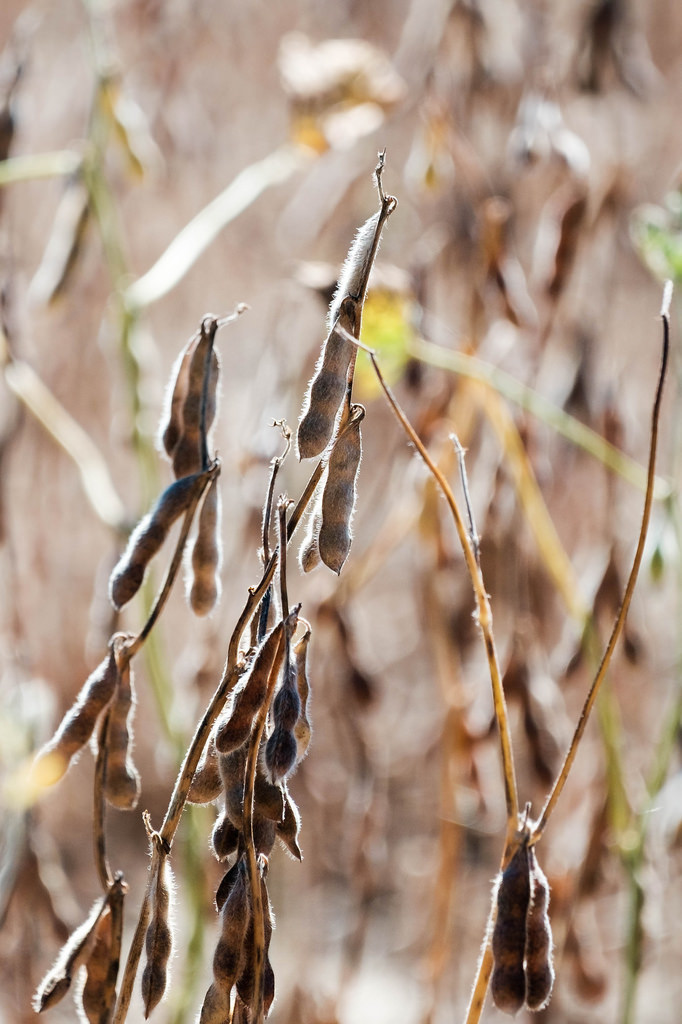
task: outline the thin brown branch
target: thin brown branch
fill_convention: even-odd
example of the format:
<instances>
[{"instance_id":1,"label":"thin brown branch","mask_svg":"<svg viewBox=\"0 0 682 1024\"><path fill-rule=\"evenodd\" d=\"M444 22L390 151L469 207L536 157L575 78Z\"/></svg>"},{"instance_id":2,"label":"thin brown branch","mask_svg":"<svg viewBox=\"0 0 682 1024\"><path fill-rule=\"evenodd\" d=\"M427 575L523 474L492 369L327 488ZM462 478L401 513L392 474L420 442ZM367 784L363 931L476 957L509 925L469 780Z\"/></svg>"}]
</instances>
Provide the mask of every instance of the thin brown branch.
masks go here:
<instances>
[{"instance_id":1,"label":"thin brown branch","mask_svg":"<svg viewBox=\"0 0 682 1024\"><path fill-rule=\"evenodd\" d=\"M560 771L533 832L531 843L537 842L543 833L567 780L591 712L608 669L617 643L623 629L632 598L643 556L653 499L656 457L662 396L669 355L669 337L670 331L669 308L673 285L669 282L665 286L661 312L663 327L663 336L661 360L652 413L645 499L636 551L625 589L623 599L601 662L582 709L580 717Z\"/></svg>"}]
</instances>

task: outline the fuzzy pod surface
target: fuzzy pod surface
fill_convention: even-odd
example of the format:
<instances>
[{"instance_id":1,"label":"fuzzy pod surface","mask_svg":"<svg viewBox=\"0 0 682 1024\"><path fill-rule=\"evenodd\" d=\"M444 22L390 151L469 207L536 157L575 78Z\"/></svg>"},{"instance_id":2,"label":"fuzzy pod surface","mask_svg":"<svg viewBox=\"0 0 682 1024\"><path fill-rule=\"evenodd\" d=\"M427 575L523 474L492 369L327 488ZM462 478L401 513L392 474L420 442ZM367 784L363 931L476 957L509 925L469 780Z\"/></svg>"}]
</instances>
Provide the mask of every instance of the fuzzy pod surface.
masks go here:
<instances>
[{"instance_id":1,"label":"fuzzy pod surface","mask_svg":"<svg viewBox=\"0 0 682 1024\"><path fill-rule=\"evenodd\" d=\"M349 370L354 350L353 344L334 325L326 339L307 392L297 434L297 446L300 459L314 458L323 452L332 438L336 421L346 390Z\"/></svg>"},{"instance_id":2,"label":"fuzzy pod surface","mask_svg":"<svg viewBox=\"0 0 682 1024\"><path fill-rule=\"evenodd\" d=\"M546 877L537 862L534 847L530 847L529 854L531 889L531 897L526 924L525 960L526 964L526 1007L534 1013L544 1008L550 1000L554 982L553 951L552 933L548 914L549 896L549 885Z\"/></svg>"},{"instance_id":3,"label":"fuzzy pod surface","mask_svg":"<svg viewBox=\"0 0 682 1024\"><path fill-rule=\"evenodd\" d=\"M173 524L188 508L194 495L199 474L193 474L177 480L162 493L152 511L142 519L131 535L126 549L111 575L109 582L109 594L111 602L117 610L129 602L141 586L149 563L161 548Z\"/></svg>"},{"instance_id":4,"label":"fuzzy pod surface","mask_svg":"<svg viewBox=\"0 0 682 1024\"><path fill-rule=\"evenodd\" d=\"M109 713L109 722L106 732L107 754L106 769L104 781L104 794L108 802L113 806L127 810L136 808L141 788L140 776L132 760L133 736L133 726L136 704L132 669L128 661L120 670L119 680Z\"/></svg>"},{"instance_id":5,"label":"fuzzy pod surface","mask_svg":"<svg viewBox=\"0 0 682 1024\"><path fill-rule=\"evenodd\" d=\"M197 616L206 616L213 610L219 598L221 589L220 574L222 561L221 522L221 498L217 475L211 482L207 490L199 513L197 535L192 549L191 560L191 581L189 593L190 606Z\"/></svg>"},{"instance_id":6,"label":"fuzzy pod surface","mask_svg":"<svg viewBox=\"0 0 682 1024\"><path fill-rule=\"evenodd\" d=\"M243 687L237 692L228 715L219 725L216 732L216 748L223 755L242 746L250 733L254 717L264 702L267 691L268 680L273 667L282 635L283 623L279 622L265 638L257 651Z\"/></svg>"},{"instance_id":7,"label":"fuzzy pod surface","mask_svg":"<svg viewBox=\"0 0 682 1024\"><path fill-rule=\"evenodd\" d=\"M98 718L114 697L119 679L119 671L113 649L92 672L82 687L73 705L65 715L53 737L37 754L33 772L41 775L41 765L49 763L50 784L58 781L66 772L73 758L85 745L91 737Z\"/></svg>"},{"instance_id":8,"label":"fuzzy pod surface","mask_svg":"<svg viewBox=\"0 0 682 1024\"><path fill-rule=\"evenodd\" d=\"M321 508L322 516L318 542L321 559L330 569L339 574L349 554L352 538L351 524L356 500L356 480L362 455L361 431L360 426L362 416L358 415L348 426L344 434L339 437L330 455Z\"/></svg>"},{"instance_id":9,"label":"fuzzy pod surface","mask_svg":"<svg viewBox=\"0 0 682 1024\"><path fill-rule=\"evenodd\" d=\"M530 898L530 877L527 842L523 842L515 852L498 881L496 899L496 918L492 937L493 969L491 981L491 989L493 1000L497 1008L509 1014L516 1014L524 1004L526 992L526 980L524 970L526 935L526 921Z\"/></svg>"},{"instance_id":10,"label":"fuzzy pod surface","mask_svg":"<svg viewBox=\"0 0 682 1024\"><path fill-rule=\"evenodd\" d=\"M160 855L158 861L150 893L151 917L147 930L145 940L146 963L141 980L141 989L146 1019L162 999L167 986L169 961L172 953L173 939L169 920L172 883L172 875L166 856Z\"/></svg>"}]
</instances>

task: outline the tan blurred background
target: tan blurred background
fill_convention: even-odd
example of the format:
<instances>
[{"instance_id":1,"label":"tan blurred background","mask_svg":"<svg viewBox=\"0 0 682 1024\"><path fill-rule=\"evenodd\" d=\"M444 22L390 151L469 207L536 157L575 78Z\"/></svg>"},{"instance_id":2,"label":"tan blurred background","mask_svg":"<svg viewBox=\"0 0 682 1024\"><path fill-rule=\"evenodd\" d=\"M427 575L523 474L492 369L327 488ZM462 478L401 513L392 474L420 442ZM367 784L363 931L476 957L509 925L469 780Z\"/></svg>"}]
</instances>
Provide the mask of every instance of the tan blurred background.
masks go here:
<instances>
[{"instance_id":1,"label":"tan blurred background","mask_svg":"<svg viewBox=\"0 0 682 1024\"><path fill-rule=\"evenodd\" d=\"M401 402L460 494L449 432L462 439L501 663L506 675L521 799L538 813L577 719L595 664L579 650L584 615L592 614L606 637L634 551L643 500L641 488L495 389L417 358L421 341L481 358L553 404L563 425L578 419L644 466L660 345L661 279L682 274L679 197L682 13L675 1L586 3L408 0L366 4L197 0L35 3L5 0L0 11L1 81L10 158L59 155L10 167L14 178L0 190L0 260L6 380L0 383L0 758L3 768L0 888L0 1020L33 1021L30 998L68 932L83 920L98 891L91 848L92 758L88 750L60 784L27 808L23 769L32 751L47 739L102 653L114 623L106 602L106 578L124 541L87 498L79 468L17 393L17 366L28 366L98 448L129 527L170 480L168 466L150 452L174 356L207 313L223 314L245 301L251 310L218 336L225 377L215 445L223 459L224 558L222 606L208 621L194 620L178 587L154 634L154 663L139 657L136 759L144 781L140 808L108 818L112 861L127 877L126 940L135 922L147 866L142 808L161 821L183 750L220 676L232 627L259 572L259 525L270 460L282 447L272 419L294 423L324 334L325 304L355 230L378 206L371 176L379 149L387 148L384 185L400 202L387 225L365 318L365 340L377 347ZM313 743L290 788L302 812L302 865L276 850L269 869L276 924L271 954L278 987L271 1019L299 1024L434 1023L464 1019L503 841L504 798L487 669L472 618L473 596L446 507L382 402L366 362L359 364L355 394L367 407L353 549L339 580L323 568L304 578L293 565L288 590L313 625L311 660ZM537 853L550 880L558 981L542 1022L677 1022L682 995L682 848L679 743L678 358L674 351L661 428L659 494L626 636L560 804ZM211 898L222 873L207 848L216 808L187 811L174 851L176 951L171 989L155 1020L193 1021L208 980L217 925ZM143 277L191 220L220 195L195 234L182 236L156 278ZM282 470L281 488L297 498L307 475L292 453ZM144 609L134 601L119 628L140 628ZM82 157L95 172L86 182L64 173ZM55 1022L74 1019L70 996L47 1015ZM135 316L124 315L124 297L140 300ZM487 1001L482 1020L504 1019ZM128 1019L143 1019L138 996ZM630 911L642 895L636 929Z\"/></svg>"}]
</instances>

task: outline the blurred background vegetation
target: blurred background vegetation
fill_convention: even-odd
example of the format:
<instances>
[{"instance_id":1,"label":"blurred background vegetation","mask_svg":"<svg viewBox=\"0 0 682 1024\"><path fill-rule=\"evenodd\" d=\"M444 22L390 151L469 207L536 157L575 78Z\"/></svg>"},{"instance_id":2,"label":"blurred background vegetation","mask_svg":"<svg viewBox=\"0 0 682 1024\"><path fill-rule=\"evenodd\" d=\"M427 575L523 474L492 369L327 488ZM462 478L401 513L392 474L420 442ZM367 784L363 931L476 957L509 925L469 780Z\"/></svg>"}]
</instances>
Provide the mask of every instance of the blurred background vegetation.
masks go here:
<instances>
[{"instance_id":1,"label":"blurred background vegetation","mask_svg":"<svg viewBox=\"0 0 682 1024\"><path fill-rule=\"evenodd\" d=\"M371 177L378 149L388 148L384 186L400 200L385 233L362 328L425 443L457 486L452 430L466 447L470 488L510 706L521 798L538 811L559 765L627 577L641 513L650 410L658 363L661 280L682 278L681 134L682 12L674 0L584 0L571 4L507 0L377 0L371 2L124 0L50 3L5 0L0 10L0 673L0 821L0 1020L33 1021L30 997L67 933L83 919L97 891L90 837L92 758L86 753L62 783L31 806L23 780L31 752L47 738L101 654L113 624L105 581L130 527L171 477L153 448L164 386L176 354L206 313L223 314L245 301L251 310L218 337L225 374L216 444L223 462L225 568L223 604L208 622L194 620L176 593L138 667L137 758L146 810L161 820L184 748L219 678L233 624L259 571L260 515L271 459L282 446L273 418L294 424L323 337L325 305L356 227L377 208ZM324 569L290 579L289 594L310 621L313 744L290 788L302 811L303 864L273 856L269 879L277 920L271 953L278 986L273 1021L307 1024L452 1021L464 1016L504 833L504 798L486 665L472 618L472 591L444 504L380 399L367 363L359 363L356 398L368 406L353 550L340 580ZM657 497L643 571L610 678L541 851L550 882L558 980L543 1022L678 1022L682 990L682 776L680 772L680 419L676 351L664 405ZM177 951L171 992L154 1017L177 1024L193 1019L207 983L217 928L212 896L221 872L207 849L215 811L201 806L187 811L174 851ZM111 812L112 859L129 880L126 925L134 925L147 865L141 814ZM291 456L280 485L296 498L306 475ZM139 627L154 585L121 617L120 628ZM69 998L48 1014L55 1022L73 1019ZM483 1020L504 1019L488 1005Z\"/></svg>"}]
</instances>

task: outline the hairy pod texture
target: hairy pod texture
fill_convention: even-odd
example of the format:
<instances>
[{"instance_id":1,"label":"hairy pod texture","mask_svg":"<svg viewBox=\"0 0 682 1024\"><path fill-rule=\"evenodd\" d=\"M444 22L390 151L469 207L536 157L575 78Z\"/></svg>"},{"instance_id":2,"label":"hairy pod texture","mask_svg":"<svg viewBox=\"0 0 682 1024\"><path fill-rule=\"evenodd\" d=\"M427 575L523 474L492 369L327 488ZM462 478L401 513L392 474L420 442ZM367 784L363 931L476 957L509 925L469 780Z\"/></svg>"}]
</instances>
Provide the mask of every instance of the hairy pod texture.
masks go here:
<instances>
[{"instance_id":1,"label":"hairy pod texture","mask_svg":"<svg viewBox=\"0 0 682 1024\"><path fill-rule=\"evenodd\" d=\"M61 1000L68 990L76 972L87 960L96 940L96 924L107 906L107 897L105 896L95 902L87 919L70 936L60 951L54 965L41 982L33 998L33 1009L39 1013L51 1007Z\"/></svg>"},{"instance_id":2,"label":"hairy pod texture","mask_svg":"<svg viewBox=\"0 0 682 1024\"><path fill-rule=\"evenodd\" d=\"M220 919L221 933L214 953L213 964L214 985L224 994L228 996L239 976L242 968L244 953L244 943L251 915L251 909L244 865L240 862L234 881L220 911Z\"/></svg>"},{"instance_id":3,"label":"hairy pod texture","mask_svg":"<svg viewBox=\"0 0 682 1024\"><path fill-rule=\"evenodd\" d=\"M299 550L298 559L300 569L304 573L312 572L321 562L319 547L319 535L322 519L321 501L322 493L321 487L314 497L313 509L307 520L307 527Z\"/></svg>"},{"instance_id":4,"label":"hairy pod texture","mask_svg":"<svg viewBox=\"0 0 682 1024\"><path fill-rule=\"evenodd\" d=\"M496 917L492 938L492 947L494 966L491 981L492 998L497 1008L507 1013L516 1014L524 1004L526 991L524 964L526 937L526 921L530 898L530 878L527 843L524 842L515 852L498 881L496 900Z\"/></svg>"},{"instance_id":5,"label":"hairy pod texture","mask_svg":"<svg viewBox=\"0 0 682 1024\"><path fill-rule=\"evenodd\" d=\"M49 763L49 779L51 783L58 781L66 772L72 759L85 745L91 737L98 718L114 697L119 679L119 673L113 648L86 680L70 710L66 713L53 737L37 754L33 772L41 775L41 765Z\"/></svg>"},{"instance_id":6,"label":"hairy pod texture","mask_svg":"<svg viewBox=\"0 0 682 1024\"><path fill-rule=\"evenodd\" d=\"M531 899L527 917L525 954L526 968L526 1005L529 1010L536 1011L543 1009L547 1004L551 996L554 980L554 972L552 955L553 947L551 928L548 915L549 887L546 877L537 863L534 847L530 847L529 854L531 889Z\"/></svg>"},{"instance_id":7,"label":"hairy pod texture","mask_svg":"<svg viewBox=\"0 0 682 1024\"><path fill-rule=\"evenodd\" d=\"M173 939L169 921L172 880L171 870L165 855L159 855L150 892L151 918L147 929L145 941L146 964L142 976L141 987L145 1020L162 999L167 986L168 966L172 951Z\"/></svg>"},{"instance_id":8,"label":"hairy pod texture","mask_svg":"<svg viewBox=\"0 0 682 1024\"><path fill-rule=\"evenodd\" d=\"M296 662L291 656L287 658L281 684L274 698L272 708L273 730L267 741L265 749L265 764L273 783L286 778L295 766L298 748L294 730L300 714L300 699L297 686Z\"/></svg>"},{"instance_id":9,"label":"hairy pod texture","mask_svg":"<svg viewBox=\"0 0 682 1024\"><path fill-rule=\"evenodd\" d=\"M107 748L107 757L104 784L104 795L109 803L122 809L134 809L139 799L141 786L139 774L132 760L133 734L133 723L136 705L132 669L127 661L121 668L118 682L109 713L109 721L106 738Z\"/></svg>"},{"instance_id":10,"label":"hairy pod texture","mask_svg":"<svg viewBox=\"0 0 682 1024\"><path fill-rule=\"evenodd\" d=\"M345 298L350 298L362 303L372 262L376 254L375 240L381 212L377 211L358 229L340 273L336 290L328 311L328 321L330 326L334 324L342 313L342 304Z\"/></svg>"},{"instance_id":11,"label":"hairy pod texture","mask_svg":"<svg viewBox=\"0 0 682 1024\"><path fill-rule=\"evenodd\" d=\"M320 455L331 441L340 407L346 392L349 370L354 349L353 345L334 325L326 339L304 402L304 408L297 432L297 443L299 458L306 459Z\"/></svg>"},{"instance_id":12,"label":"hairy pod texture","mask_svg":"<svg viewBox=\"0 0 682 1024\"><path fill-rule=\"evenodd\" d=\"M294 728L294 733L297 743L297 763L305 757L311 739L312 731L308 713L308 704L310 692L307 658L311 631L308 627L304 634L295 646L294 651L296 666L296 677L300 706L300 713Z\"/></svg>"},{"instance_id":13,"label":"hairy pod texture","mask_svg":"<svg viewBox=\"0 0 682 1024\"><path fill-rule=\"evenodd\" d=\"M221 753L227 753L241 746L249 736L254 717L263 704L267 691L267 686L282 635L283 623L281 622L274 627L261 644L254 658L252 666L242 687L235 695L231 708L227 713L227 717L220 723L216 732L216 748Z\"/></svg>"},{"instance_id":14,"label":"hairy pod texture","mask_svg":"<svg viewBox=\"0 0 682 1024\"><path fill-rule=\"evenodd\" d=\"M284 813L276 828L276 834L285 848L295 860L302 861L302 854L298 840L300 829L300 814L298 808L290 794L285 789L284 798Z\"/></svg>"},{"instance_id":15,"label":"hairy pod texture","mask_svg":"<svg viewBox=\"0 0 682 1024\"><path fill-rule=\"evenodd\" d=\"M222 789L222 782L219 768L218 755L213 737L212 737L193 776L188 795L188 802L196 804L205 804L217 799Z\"/></svg>"},{"instance_id":16,"label":"hairy pod texture","mask_svg":"<svg viewBox=\"0 0 682 1024\"><path fill-rule=\"evenodd\" d=\"M211 482L204 497L198 519L198 529L191 556L191 581L189 593L190 606L197 616L207 616L214 608L219 598L221 589L220 573L222 560L221 525L221 498L217 475Z\"/></svg>"},{"instance_id":17,"label":"hairy pod texture","mask_svg":"<svg viewBox=\"0 0 682 1024\"><path fill-rule=\"evenodd\" d=\"M362 414L358 414L348 426L347 430L338 438L330 455L321 508L322 516L318 542L321 559L331 569L339 574L349 554L352 538L351 525L356 499L356 479L362 455L362 447L360 425ZM353 410L360 408L354 405Z\"/></svg>"},{"instance_id":18,"label":"hairy pod texture","mask_svg":"<svg viewBox=\"0 0 682 1024\"><path fill-rule=\"evenodd\" d=\"M260 882L263 911L264 939L264 958L263 981L264 1012L266 1016L274 999L274 992L275 980L268 954L273 928L273 916L266 883L263 877ZM252 1006L255 994L254 989L254 938L253 919L251 915L244 939L244 948L245 954L239 976L236 983L238 996L248 1009Z\"/></svg>"},{"instance_id":19,"label":"hairy pod texture","mask_svg":"<svg viewBox=\"0 0 682 1024\"><path fill-rule=\"evenodd\" d=\"M226 859L237 850L240 833L239 829L234 825L226 811L222 811L224 812L217 818L212 831L210 843L217 860L222 861Z\"/></svg>"},{"instance_id":20,"label":"hairy pod texture","mask_svg":"<svg viewBox=\"0 0 682 1024\"><path fill-rule=\"evenodd\" d=\"M107 905L97 921L93 930L93 941L89 956L85 962L85 978L80 997L83 1013L89 1024L109 1024L112 1018L116 997L116 985L119 967L123 925L123 909L124 887L119 877L114 883L107 897Z\"/></svg>"},{"instance_id":21,"label":"hairy pod texture","mask_svg":"<svg viewBox=\"0 0 682 1024\"><path fill-rule=\"evenodd\" d=\"M120 609L131 600L141 586L149 563L161 548L173 524L188 508L194 495L199 474L193 474L177 480L163 492L152 511L142 519L131 535L126 550L113 571L109 581L109 594L111 602L116 609Z\"/></svg>"},{"instance_id":22,"label":"hairy pod texture","mask_svg":"<svg viewBox=\"0 0 682 1024\"><path fill-rule=\"evenodd\" d=\"M173 471L177 478L206 469L206 439L215 417L221 363L213 345L217 325L215 320L207 316L201 326L199 335L191 350L186 375L186 386L178 397L179 414L176 418L177 439L172 450ZM173 410L173 398L169 406Z\"/></svg>"}]
</instances>

